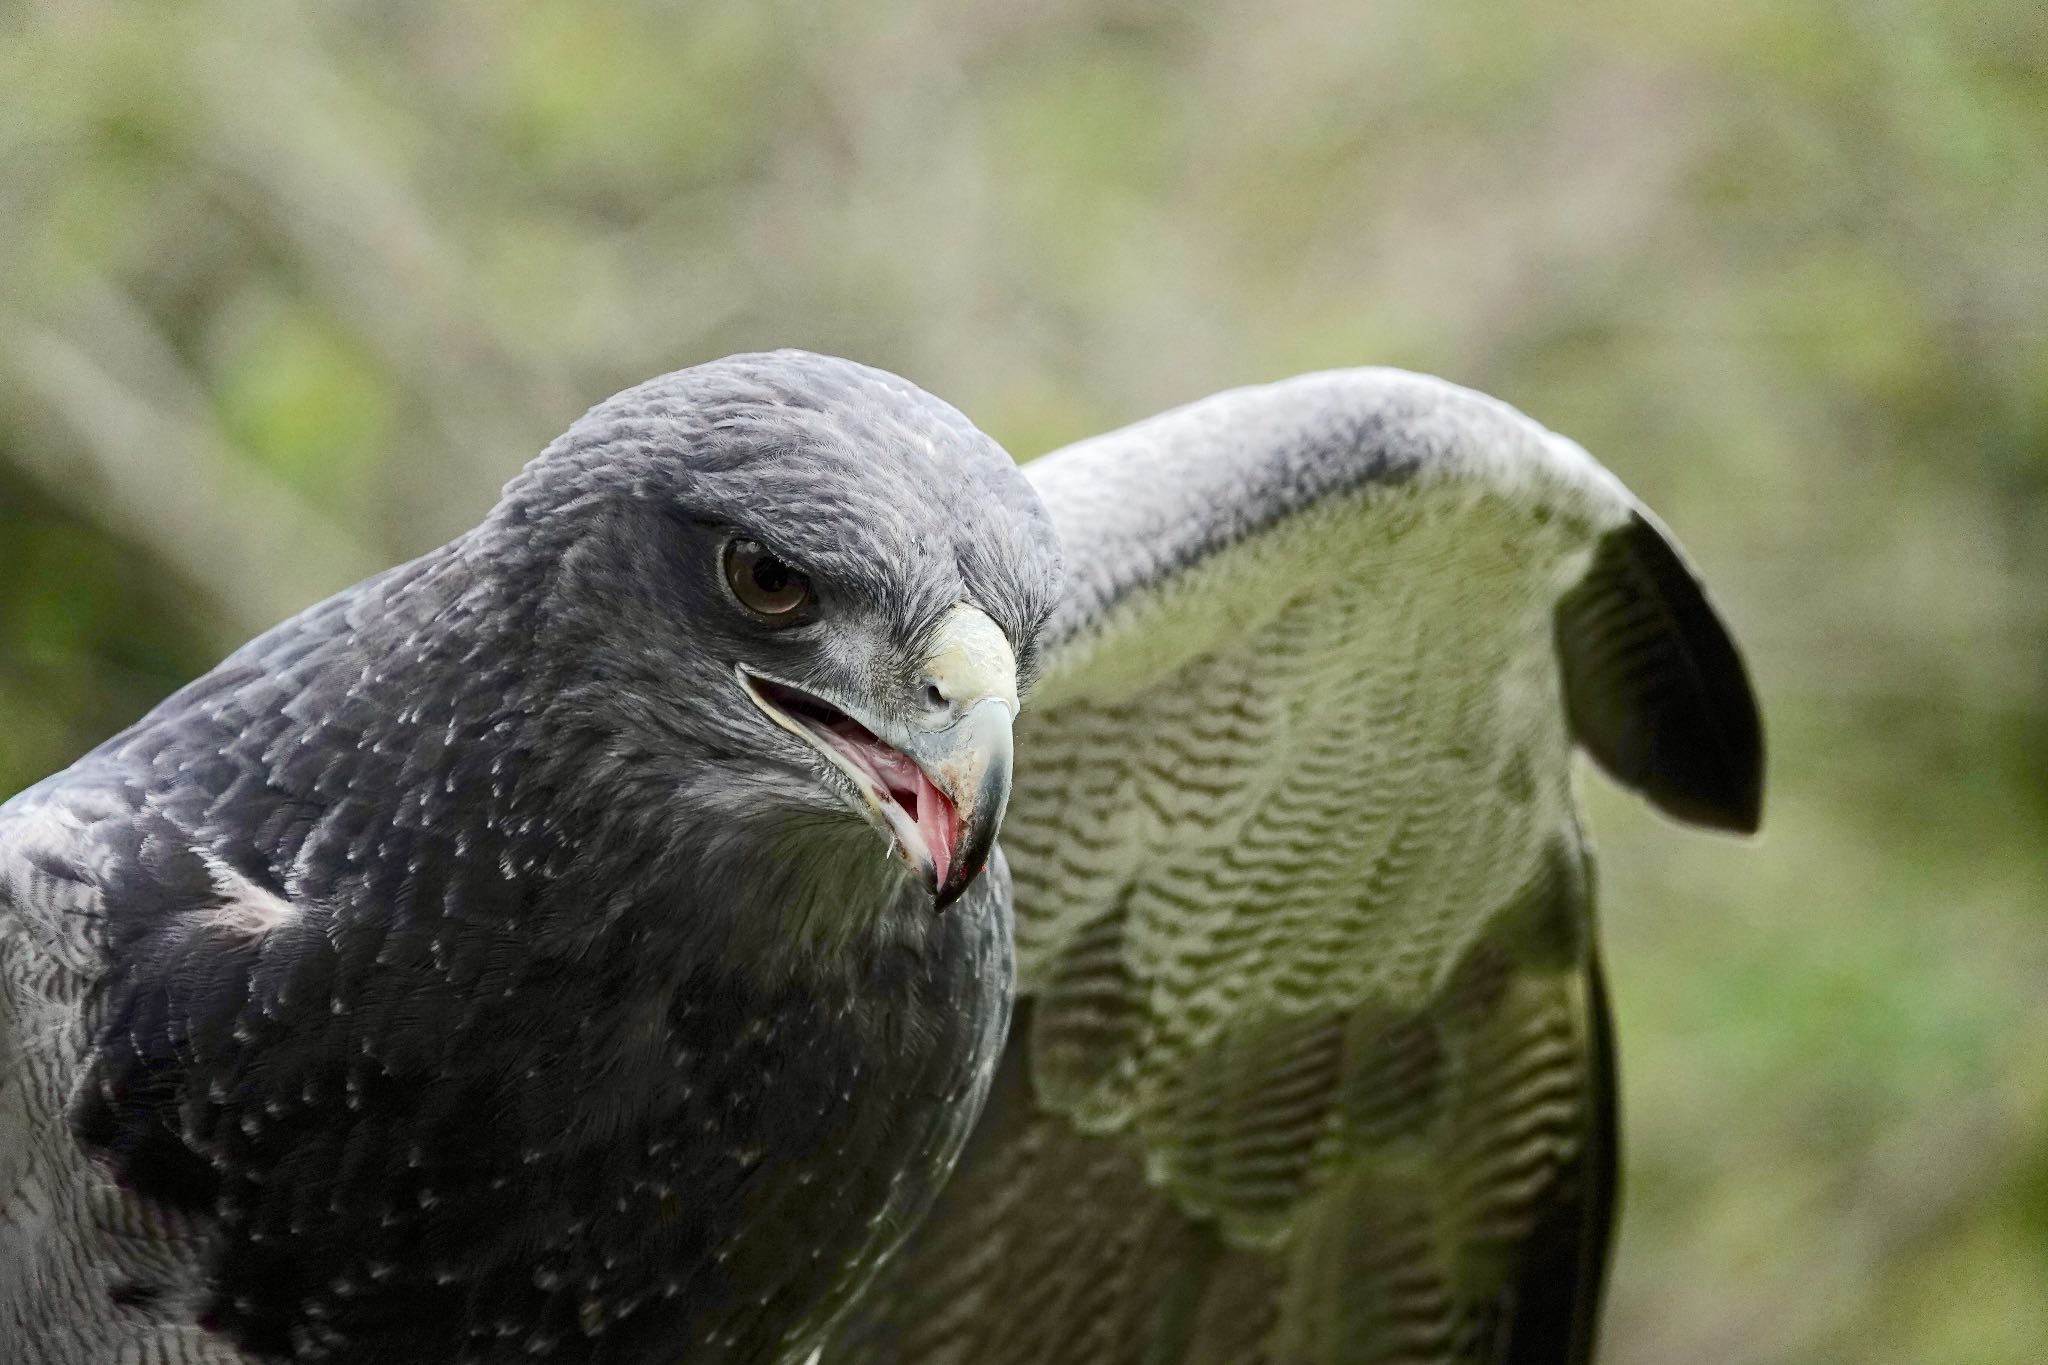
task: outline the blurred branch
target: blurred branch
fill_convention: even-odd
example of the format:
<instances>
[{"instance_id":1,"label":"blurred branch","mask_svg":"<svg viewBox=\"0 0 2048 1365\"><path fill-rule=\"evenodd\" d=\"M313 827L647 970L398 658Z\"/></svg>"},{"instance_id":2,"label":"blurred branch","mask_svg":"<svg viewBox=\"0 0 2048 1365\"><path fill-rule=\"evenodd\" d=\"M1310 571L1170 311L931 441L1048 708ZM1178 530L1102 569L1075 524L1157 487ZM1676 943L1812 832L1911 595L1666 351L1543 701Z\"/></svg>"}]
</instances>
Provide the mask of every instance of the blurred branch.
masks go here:
<instances>
[{"instance_id":1,"label":"blurred branch","mask_svg":"<svg viewBox=\"0 0 2048 1365\"><path fill-rule=\"evenodd\" d=\"M132 303L109 289L90 293L73 320L74 335L15 316L0 318L13 385L73 440L22 442L20 468L58 499L146 546L215 600L228 643L259 630L380 566L372 554L260 468L236 456L219 434L174 357Z\"/></svg>"}]
</instances>

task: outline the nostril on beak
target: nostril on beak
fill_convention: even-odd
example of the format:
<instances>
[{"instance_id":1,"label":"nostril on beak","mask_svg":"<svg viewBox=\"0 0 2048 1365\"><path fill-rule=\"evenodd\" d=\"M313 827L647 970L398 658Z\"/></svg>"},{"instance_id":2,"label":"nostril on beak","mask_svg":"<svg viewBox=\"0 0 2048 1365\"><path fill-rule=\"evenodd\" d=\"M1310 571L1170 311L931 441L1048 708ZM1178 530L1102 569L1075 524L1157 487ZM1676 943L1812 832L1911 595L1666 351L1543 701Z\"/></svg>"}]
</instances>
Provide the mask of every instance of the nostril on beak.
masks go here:
<instances>
[{"instance_id":1,"label":"nostril on beak","mask_svg":"<svg viewBox=\"0 0 2048 1365\"><path fill-rule=\"evenodd\" d=\"M1006 637L992 619L978 609L962 603L953 606L939 624L928 645L929 652L915 675L915 686L904 699L908 705L922 709L925 724L939 728L956 723L965 712L987 697L1000 699L1013 716L1017 707L1015 658Z\"/></svg>"}]
</instances>

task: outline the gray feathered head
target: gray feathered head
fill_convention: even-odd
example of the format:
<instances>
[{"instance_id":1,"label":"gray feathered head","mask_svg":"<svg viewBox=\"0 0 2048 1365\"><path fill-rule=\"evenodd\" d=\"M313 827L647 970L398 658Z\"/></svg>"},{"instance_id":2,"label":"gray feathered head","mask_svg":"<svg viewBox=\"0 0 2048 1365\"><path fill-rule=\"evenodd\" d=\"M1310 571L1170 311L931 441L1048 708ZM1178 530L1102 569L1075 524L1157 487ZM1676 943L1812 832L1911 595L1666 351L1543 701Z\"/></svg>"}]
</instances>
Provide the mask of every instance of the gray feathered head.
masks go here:
<instances>
[{"instance_id":1,"label":"gray feathered head","mask_svg":"<svg viewBox=\"0 0 2048 1365\"><path fill-rule=\"evenodd\" d=\"M889 845L945 906L970 883L988 858L1009 787L1009 730L1039 631L1061 588L1058 541L1034 493L1004 451L953 408L898 377L843 360L787 351L725 359L642 383L594 407L518 476L474 539L477 550L525 569L536 655L550 661L541 707L555 754L588 785L587 799L615 801L657 820L687 815L695 839L713 841L738 859L818 855L817 841L839 836L842 855L887 870Z\"/></svg>"}]
</instances>

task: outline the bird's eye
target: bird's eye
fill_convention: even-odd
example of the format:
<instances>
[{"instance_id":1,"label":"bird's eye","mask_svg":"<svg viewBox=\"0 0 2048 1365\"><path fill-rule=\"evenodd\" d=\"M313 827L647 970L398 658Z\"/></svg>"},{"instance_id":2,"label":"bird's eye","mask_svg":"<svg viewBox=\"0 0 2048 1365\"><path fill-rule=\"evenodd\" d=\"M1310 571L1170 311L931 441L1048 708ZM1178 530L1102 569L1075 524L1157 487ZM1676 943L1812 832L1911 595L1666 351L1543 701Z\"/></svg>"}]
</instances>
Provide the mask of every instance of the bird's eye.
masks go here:
<instances>
[{"instance_id":1,"label":"bird's eye","mask_svg":"<svg viewBox=\"0 0 2048 1365\"><path fill-rule=\"evenodd\" d=\"M728 583L741 604L758 616L771 621L788 620L811 600L812 592L808 578L755 541L742 538L729 542L724 553L724 568Z\"/></svg>"}]
</instances>

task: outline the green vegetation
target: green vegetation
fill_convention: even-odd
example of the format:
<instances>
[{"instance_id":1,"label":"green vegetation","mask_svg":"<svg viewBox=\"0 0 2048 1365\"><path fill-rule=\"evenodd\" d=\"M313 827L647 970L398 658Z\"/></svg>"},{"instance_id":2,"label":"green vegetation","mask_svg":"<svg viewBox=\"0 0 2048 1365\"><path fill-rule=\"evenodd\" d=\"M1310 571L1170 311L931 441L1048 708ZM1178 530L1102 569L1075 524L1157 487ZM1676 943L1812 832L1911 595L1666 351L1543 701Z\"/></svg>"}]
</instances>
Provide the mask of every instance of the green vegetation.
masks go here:
<instances>
[{"instance_id":1,"label":"green vegetation","mask_svg":"<svg viewBox=\"0 0 2048 1365\"><path fill-rule=\"evenodd\" d=\"M1658 508L1686 540L1747 646L1766 704L1774 763L1765 837L1754 846L1679 834L1591 778L1630 1117L1628 1206L1609 1332L1618 1362L2007 1362L2048 1358L2048 9L2035 0L1270 3L593 3L211 0L133 6L22 0L0 14L0 794L60 766L257 628L476 519L501 481L586 404L648 374L739 349L799 344L893 367L957 403L1022 456L1226 385L1366 361L1428 369L1499 394L1590 447Z\"/></svg>"}]
</instances>

